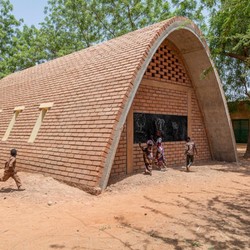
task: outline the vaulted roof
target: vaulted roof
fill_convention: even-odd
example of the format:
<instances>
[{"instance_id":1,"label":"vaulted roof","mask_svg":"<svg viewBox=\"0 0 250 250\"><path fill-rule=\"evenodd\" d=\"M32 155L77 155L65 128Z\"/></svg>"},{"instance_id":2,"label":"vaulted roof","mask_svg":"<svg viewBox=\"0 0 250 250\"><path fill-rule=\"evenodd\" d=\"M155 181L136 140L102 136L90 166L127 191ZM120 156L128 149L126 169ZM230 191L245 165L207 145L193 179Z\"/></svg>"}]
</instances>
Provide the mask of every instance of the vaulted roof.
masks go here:
<instances>
[{"instance_id":1,"label":"vaulted roof","mask_svg":"<svg viewBox=\"0 0 250 250\"><path fill-rule=\"evenodd\" d=\"M168 39L174 43L182 53L186 63L202 107L213 153L215 159L230 160L236 160L235 147L227 109L217 73L213 71L203 82L200 78L200 73L212 64L207 46L196 26L188 19L181 17L175 17L167 20L127 34L103 43L10 75L0 81L0 137L3 136L16 106L25 106L25 107L8 140L0 143L1 152L10 146L19 148L23 156L22 165L30 164L32 169L48 173L53 172L55 176L69 182L77 177L82 185L91 187L99 186L103 189L107 184L108 178L122 129L132 102L144 73L153 55L164 39ZM47 113L37 137L33 144L27 142L38 115L38 108L41 103L52 103L53 107ZM226 148L215 138L219 135L223 137L225 132L227 144ZM212 114L214 107L211 102L217 103L216 115ZM217 116L221 120L214 125ZM219 128L224 125L223 134ZM82 173L87 173L83 178Z\"/></svg>"}]
</instances>

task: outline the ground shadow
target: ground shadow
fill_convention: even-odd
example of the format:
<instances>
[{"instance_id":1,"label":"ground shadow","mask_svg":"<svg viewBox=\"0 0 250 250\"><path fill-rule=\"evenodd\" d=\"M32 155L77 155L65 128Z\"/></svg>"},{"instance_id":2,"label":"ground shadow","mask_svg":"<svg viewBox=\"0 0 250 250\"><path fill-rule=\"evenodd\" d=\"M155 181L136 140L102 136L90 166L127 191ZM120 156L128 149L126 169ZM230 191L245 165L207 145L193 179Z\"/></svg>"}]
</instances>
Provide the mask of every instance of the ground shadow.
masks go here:
<instances>
[{"instance_id":1,"label":"ground shadow","mask_svg":"<svg viewBox=\"0 0 250 250\"><path fill-rule=\"evenodd\" d=\"M144 171L142 170L140 171L138 171L131 174L125 174L117 176L113 176L112 178L112 175L109 179L108 186L113 185L117 183L122 181L123 180L128 178L132 176L140 175L144 175Z\"/></svg>"},{"instance_id":2,"label":"ground shadow","mask_svg":"<svg viewBox=\"0 0 250 250\"><path fill-rule=\"evenodd\" d=\"M49 246L51 247L49 248L57 249L61 249L66 248L64 247L66 246L57 244L53 244Z\"/></svg>"},{"instance_id":3,"label":"ground shadow","mask_svg":"<svg viewBox=\"0 0 250 250\"><path fill-rule=\"evenodd\" d=\"M247 178L250 174L250 159L244 159L243 157L239 157L239 159L238 163L227 163L223 162L223 163L218 162L218 165L214 166L211 167L211 169L222 172L233 172L242 174L243 176L247 176Z\"/></svg>"},{"instance_id":4,"label":"ground shadow","mask_svg":"<svg viewBox=\"0 0 250 250\"><path fill-rule=\"evenodd\" d=\"M154 230L150 230L148 231L140 227L138 227L127 222L123 216L119 217L117 217L115 218L120 225L129 229L133 231L140 232L138 233L144 234L153 238L161 240L163 242L168 245L172 245L173 246L175 250L181 250L183 249L180 245L179 247L179 242L177 238L173 238L167 237L162 236L159 231ZM149 245L149 242L148 243Z\"/></svg>"},{"instance_id":5,"label":"ground shadow","mask_svg":"<svg viewBox=\"0 0 250 250\"><path fill-rule=\"evenodd\" d=\"M19 191L18 189L8 188L1 188L0 191L0 193L9 193Z\"/></svg>"},{"instance_id":6,"label":"ground shadow","mask_svg":"<svg viewBox=\"0 0 250 250\"><path fill-rule=\"evenodd\" d=\"M208 249L233 249L237 250L246 249L250 249L249 237L250 225L250 215L249 206L250 196L247 187L241 185L234 193L226 192L215 192L212 198L207 199L206 201L193 199L190 195L186 194L180 195L174 200L167 202L162 201L150 196L144 196L144 198L151 204L140 206L157 217L162 217L162 220L167 220L171 225L175 224L179 228L173 235L173 237L166 236L164 232L160 229L154 230L152 228L149 230L137 225L137 221L129 222L124 215L115 217L116 221L123 227L125 227L132 231L151 237L162 242L162 244L166 244L166 247L171 246L176 250L187 249L197 249L203 245L207 245ZM165 211L163 207L158 207L161 204L181 207L184 211L183 216L176 217ZM189 232L188 238L185 238L180 227ZM204 196L213 194L209 191L202 191ZM150 243L149 241L145 243L145 249L148 249ZM126 247L132 249L128 242Z\"/></svg>"},{"instance_id":7,"label":"ground shadow","mask_svg":"<svg viewBox=\"0 0 250 250\"><path fill-rule=\"evenodd\" d=\"M193 235L192 239L183 239L181 233L175 237L179 239L177 247L182 243L186 243L191 247L198 247L203 244L208 244L213 247L210 249L249 249L250 247L249 239L250 223L250 214L249 207L250 195L248 191L244 189L238 189L239 191L233 194L229 193L219 193L205 203L193 199L185 195L180 195L181 200L177 200L168 204L177 205L186 209L184 214L188 214L192 218L196 218L193 221L184 216L179 218L175 218L161 211L154 206L162 202L150 197L145 197L148 201L152 202L152 206L144 206L144 209L146 209L158 216L160 215L168 218L177 225L187 229ZM203 230L196 230L201 227ZM218 237L219 234L223 237ZM208 211L205 214L204 211Z\"/></svg>"}]
</instances>

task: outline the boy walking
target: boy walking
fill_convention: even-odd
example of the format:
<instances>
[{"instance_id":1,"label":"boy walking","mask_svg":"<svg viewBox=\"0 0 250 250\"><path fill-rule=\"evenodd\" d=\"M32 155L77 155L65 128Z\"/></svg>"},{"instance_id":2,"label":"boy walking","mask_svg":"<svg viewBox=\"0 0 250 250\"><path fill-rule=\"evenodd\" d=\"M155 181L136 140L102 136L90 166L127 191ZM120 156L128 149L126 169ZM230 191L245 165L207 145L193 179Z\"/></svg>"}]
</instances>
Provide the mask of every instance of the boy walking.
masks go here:
<instances>
[{"instance_id":1,"label":"boy walking","mask_svg":"<svg viewBox=\"0 0 250 250\"><path fill-rule=\"evenodd\" d=\"M197 151L195 143L193 141L192 142L190 137L187 137L186 142L185 150L186 160L186 169L188 173L190 170L191 165L193 164L194 158L194 154L195 152L197 156Z\"/></svg>"},{"instance_id":2,"label":"boy walking","mask_svg":"<svg viewBox=\"0 0 250 250\"><path fill-rule=\"evenodd\" d=\"M21 189L22 184L20 179L15 168L16 168L16 162L17 150L15 149L11 149L10 153L10 157L8 161L6 161L4 170L4 174L2 178L0 178L0 181L4 182L8 180L11 177L15 180L18 190L22 190Z\"/></svg>"},{"instance_id":3,"label":"boy walking","mask_svg":"<svg viewBox=\"0 0 250 250\"><path fill-rule=\"evenodd\" d=\"M145 147L145 148L141 146L141 143L139 143L139 146L143 152L143 156L145 167L145 174L149 174L152 175L152 171L153 155L153 142L152 140L148 140L147 143L147 147Z\"/></svg>"}]
</instances>

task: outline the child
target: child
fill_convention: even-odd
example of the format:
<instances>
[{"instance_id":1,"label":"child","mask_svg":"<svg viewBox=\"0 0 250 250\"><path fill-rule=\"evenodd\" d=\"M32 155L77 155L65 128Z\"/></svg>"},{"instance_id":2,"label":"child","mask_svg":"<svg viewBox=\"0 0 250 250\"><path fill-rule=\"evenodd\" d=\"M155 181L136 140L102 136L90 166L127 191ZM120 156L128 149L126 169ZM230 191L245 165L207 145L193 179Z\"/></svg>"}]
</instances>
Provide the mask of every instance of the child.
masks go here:
<instances>
[{"instance_id":1,"label":"child","mask_svg":"<svg viewBox=\"0 0 250 250\"><path fill-rule=\"evenodd\" d=\"M145 167L145 174L149 174L152 175L152 170L153 154L153 142L152 140L148 140L147 143L147 147L145 148L141 146L141 143L139 143L139 145L143 152L143 156Z\"/></svg>"},{"instance_id":2,"label":"child","mask_svg":"<svg viewBox=\"0 0 250 250\"><path fill-rule=\"evenodd\" d=\"M166 171L167 165L166 166L166 161L164 153L164 148L162 144L162 134L161 130L157 130L156 135L157 137L156 142L152 139L157 148L156 150L155 163L155 164L160 170L165 171Z\"/></svg>"},{"instance_id":3,"label":"child","mask_svg":"<svg viewBox=\"0 0 250 250\"><path fill-rule=\"evenodd\" d=\"M186 163L186 169L188 173L190 170L191 165L193 164L194 158L194 152L195 152L197 156L197 151L195 143L192 141L191 141L190 137L187 137L186 142L187 142L185 147Z\"/></svg>"},{"instance_id":4,"label":"child","mask_svg":"<svg viewBox=\"0 0 250 250\"><path fill-rule=\"evenodd\" d=\"M18 175L17 176L16 165L16 159L17 151L16 149L12 149L10 152L10 157L8 161L6 161L4 170L4 174L2 178L0 178L0 181L4 182L8 180L11 177L15 180L18 190L21 190L21 185L22 187L21 181Z\"/></svg>"},{"instance_id":5,"label":"child","mask_svg":"<svg viewBox=\"0 0 250 250\"><path fill-rule=\"evenodd\" d=\"M158 138L156 142L157 149L156 154L155 160L156 158L156 163L160 170L165 171L166 171L166 167L167 169L164 153L164 149L162 143L162 138Z\"/></svg>"}]
</instances>

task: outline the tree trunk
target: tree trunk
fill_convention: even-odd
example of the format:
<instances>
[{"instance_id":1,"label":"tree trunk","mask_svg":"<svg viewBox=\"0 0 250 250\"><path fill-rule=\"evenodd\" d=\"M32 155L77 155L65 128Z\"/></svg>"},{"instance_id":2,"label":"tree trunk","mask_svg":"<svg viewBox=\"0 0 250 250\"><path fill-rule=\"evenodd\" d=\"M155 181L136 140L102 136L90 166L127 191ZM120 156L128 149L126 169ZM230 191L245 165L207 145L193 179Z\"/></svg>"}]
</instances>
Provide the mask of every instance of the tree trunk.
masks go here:
<instances>
[{"instance_id":1,"label":"tree trunk","mask_svg":"<svg viewBox=\"0 0 250 250\"><path fill-rule=\"evenodd\" d=\"M247 148L245 154L244 153L244 158L250 158L250 132L249 130L248 139Z\"/></svg>"}]
</instances>

